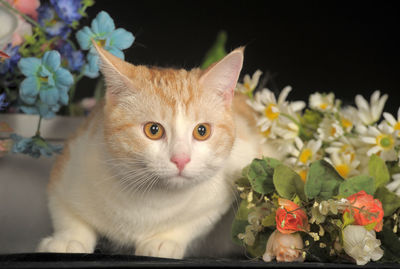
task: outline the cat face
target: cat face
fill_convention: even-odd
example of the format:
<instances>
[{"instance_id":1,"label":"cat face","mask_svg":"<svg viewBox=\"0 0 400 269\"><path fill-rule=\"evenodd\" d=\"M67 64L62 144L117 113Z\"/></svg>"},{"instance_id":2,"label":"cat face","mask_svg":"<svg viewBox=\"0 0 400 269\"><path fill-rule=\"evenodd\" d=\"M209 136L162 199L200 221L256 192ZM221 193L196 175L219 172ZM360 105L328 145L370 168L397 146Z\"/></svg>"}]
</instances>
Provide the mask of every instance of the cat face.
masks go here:
<instances>
[{"instance_id":1,"label":"cat face","mask_svg":"<svg viewBox=\"0 0 400 269\"><path fill-rule=\"evenodd\" d=\"M104 124L105 128L104 135L107 148L112 158L120 162L120 174L131 182L132 188L146 188L160 186L174 188L190 186L210 178L223 166L225 160L229 157L235 138L235 128L230 104L233 96L233 91L242 65L243 55L242 50L236 50L212 67L205 71L194 69L190 71L169 69L149 68L142 66L133 66L99 49L103 64L102 72L105 76L107 85L106 104L104 109L105 119Z\"/></svg>"}]
</instances>

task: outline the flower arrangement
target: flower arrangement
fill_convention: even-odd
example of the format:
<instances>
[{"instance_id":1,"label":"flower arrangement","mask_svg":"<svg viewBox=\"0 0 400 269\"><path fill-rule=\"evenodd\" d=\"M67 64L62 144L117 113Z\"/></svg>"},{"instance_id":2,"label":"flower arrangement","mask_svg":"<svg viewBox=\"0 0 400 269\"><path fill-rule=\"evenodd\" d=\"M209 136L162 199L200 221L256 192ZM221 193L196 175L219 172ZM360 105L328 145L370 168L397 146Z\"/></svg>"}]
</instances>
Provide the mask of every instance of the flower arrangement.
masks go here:
<instances>
[{"instance_id":1,"label":"flower arrangement","mask_svg":"<svg viewBox=\"0 0 400 269\"><path fill-rule=\"evenodd\" d=\"M346 106L331 93L314 93L309 97L308 108L303 101L290 102L286 100L291 88L286 86L277 98L269 89L256 90L262 71L256 71L252 77L245 75L243 83L238 83L236 90L249 96L247 102L257 114L257 125L263 138L261 143L274 144L283 157L279 160L266 157L255 159L242 171L242 176L236 183L241 200L232 228L232 240L245 248L250 256L260 258L268 262L274 259L280 262L302 261L335 262L354 262L361 266L371 261L381 261L400 262L398 255L400 248L399 222L400 204L400 108L396 118L387 112L383 113L383 120L379 122L388 96L376 91L372 94L369 102L358 94L355 99L356 107Z\"/></svg>"},{"instance_id":2,"label":"flower arrangement","mask_svg":"<svg viewBox=\"0 0 400 269\"><path fill-rule=\"evenodd\" d=\"M84 77L95 79L99 77L98 57L93 50L92 40L117 57L124 58L123 50L128 48L134 43L134 36L129 32L121 28L116 29L114 22L107 12L101 11L92 21L90 26L79 27L81 19L87 17L86 9L94 4L94 0L52 0L48 1L30 0L0 0L0 10L2 29L0 36L0 88L5 90L0 93L0 110L38 115L38 123L36 132L32 137L24 138L14 133L5 123L1 123L0 132L6 133L5 139L0 140L0 156L9 151L27 154L37 158L42 155L50 156L61 151L61 147L48 143L40 134L41 119L48 119L54 117L62 107L67 107L66 113L70 115L82 114L85 109L90 109L97 100L85 100L81 103L74 102L75 91L80 80ZM104 82L99 78L94 95L100 99L104 92Z\"/></svg>"}]
</instances>

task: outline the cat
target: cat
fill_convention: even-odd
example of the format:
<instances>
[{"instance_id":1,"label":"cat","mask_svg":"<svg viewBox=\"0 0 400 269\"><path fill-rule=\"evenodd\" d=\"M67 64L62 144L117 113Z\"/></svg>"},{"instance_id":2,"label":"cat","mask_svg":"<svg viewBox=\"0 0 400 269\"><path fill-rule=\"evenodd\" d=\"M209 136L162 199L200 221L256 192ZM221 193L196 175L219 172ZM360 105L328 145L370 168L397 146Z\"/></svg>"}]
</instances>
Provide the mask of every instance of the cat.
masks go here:
<instances>
[{"instance_id":1,"label":"cat","mask_svg":"<svg viewBox=\"0 0 400 269\"><path fill-rule=\"evenodd\" d=\"M62 154L58 157L52 170L48 187L48 204L54 230L53 235L43 239L37 249L42 252L92 253L100 236L105 237L119 246L129 247L135 255L182 259L186 257L217 255L225 256L232 252L229 235L231 219L226 219L235 200L234 182L240 175L241 169L255 158L264 155L275 157L279 154L272 145L262 145L253 110L247 105L245 96L234 91L243 64L244 48L237 48L204 71L197 68L190 70L136 66L114 56L99 45L94 44L101 62L101 70L106 82L105 100L99 104L73 136L67 141Z\"/></svg>"}]
</instances>

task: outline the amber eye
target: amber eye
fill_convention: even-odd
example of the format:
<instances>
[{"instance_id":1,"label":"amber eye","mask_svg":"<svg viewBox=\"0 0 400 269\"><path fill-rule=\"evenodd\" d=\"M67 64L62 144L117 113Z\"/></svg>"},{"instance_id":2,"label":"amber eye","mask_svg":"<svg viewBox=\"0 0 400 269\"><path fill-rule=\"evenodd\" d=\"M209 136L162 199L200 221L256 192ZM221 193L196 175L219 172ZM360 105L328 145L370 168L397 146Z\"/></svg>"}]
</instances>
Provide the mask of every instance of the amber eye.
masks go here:
<instances>
[{"instance_id":1,"label":"amber eye","mask_svg":"<svg viewBox=\"0 0 400 269\"><path fill-rule=\"evenodd\" d=\"M147 137L153 140L157 140L162 138L164 134L164 129L161 124L153 122L149 122L144 125L144 132Z\"/></svg>"},{"instance_id":2,"label":"amber eye","mask_svg":"<svg viewBox=\"0 0 400 269\"><path fill-rule=\"evenodd\" d=\"M210 135L211 133L211 128L210 124L206 123L201 123L196 126L193 131L193 135L195 139L202 141L206 140Z\"/></svg>"}]
</instances>

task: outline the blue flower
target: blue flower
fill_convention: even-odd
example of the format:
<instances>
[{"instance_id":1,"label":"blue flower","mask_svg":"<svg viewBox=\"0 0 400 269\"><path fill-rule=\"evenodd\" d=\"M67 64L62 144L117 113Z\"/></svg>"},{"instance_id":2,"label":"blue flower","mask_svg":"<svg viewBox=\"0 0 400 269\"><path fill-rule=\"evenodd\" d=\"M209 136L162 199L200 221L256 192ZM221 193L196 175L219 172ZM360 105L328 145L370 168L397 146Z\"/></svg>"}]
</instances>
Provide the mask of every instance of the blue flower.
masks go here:
<instances>
[{"instance_id":1,"label":"blue flower","mask_svg":"<svg viewBox=\"0 0 400 269\"><path fill-rule=\"evenodd\" d=\"M80 46L83 50L89 50L87 57L88 64L85 68L86 74L93 77L98 76L99 67L98 66L98 56L91 41L94 40L100 46L114 55L124 60L124 53L121 51L130 47L134 41L134 36L129 32L121 28L115 29L115 25L113 20L106 11L101 11L91 23L91 27L90 28L86 26L75 34Z\"/></svg>"},{"instance_id":2,"label":"blue flower","mask_svg":"<svg viewBox=\"0 0 400 269\"><path fill-rule=\"evenodd\" d=\"M42 59L31 57L27 58L23 58L19 61L18 66L20 70L26 77L20 85L20 89L19 93L20 99L25 103L20 107L25 113L32 114L40 114L41 117L48 118L53 117L59 109L61 105L68 105L68 93L69 89L74 82L73 77L67 69L60 67L61 59L59 52L52 50L45 53Z\"/></svg>"},{"instance_id":3,"label":"blue flower","mask_svg":"<svg viewBox=\"0 0 400 269\"><path fill-rule=\"evenodd\" d=\"M55 10L49 5L47 4L43 4L37 9L38 13L38 18L39 24L45 28L47 34L52 37L57 36L62 36L60 37L65 38L70 34L71 30L67 24L63 21L60 21Z\"/></svg>"},{"instance_id":4,"label":"blue flower","mask_svg":"<svg viewBox=\"0 0 400 269\"><path fill-rule=\"evenodd\" d=\"M66 24L70 25L73 21L77 21L81 19L82 15L79 12L80 7L81 9L82 3L81 5L81 0L50 0L50 1L58 15Z\"/></svg>"},{"instance_id":5,"label":"blue flower","mask_svg":"<svg viewBox=\"0 0 400 269\"><path fill-rule=\"evenodd\" d=\"M56 153L61 153L63 147L58 145L53 145L44 140L43 138L37 135L30 138L24 138L16 134L11 134L10 137L13 141L12 152L15 153L20 153L27 154L35 158L39 158L42 155L49 157Z\"/></svg>"},{"instance_id":6,"label":"blue flower","mask_svg":"<svg viewBox=\"0 0 400 269\"><path fill-rule=\"evenodd\" d=\"M6 103L5 101L6 95L7 94L4 93L0 94L0 111L5 110L8 105L7 101Z\"/></svg>"},{"instance_id":7,"label":"blue flower","mask_svg":"<svg viewBox=\"0 0 400 269\"><path fill-rule=\"evenodd\" d=\"M18 51L19 50L19 46L12 47L11 43L10 45L9 43L6 48L3 50L6 54L10 56L10 58L3 60L0 61L0 75L4 75L7 73L12 73L17 64L21 57L21 56Z\"/></svg>"},{"instance_id":8,"label":"blue flower","mask_svg":"<svg viewBox=\"0 0 400 269\"><path fill-rule=\"evenodd\" d=\"M58 49L62 57L62 60L63 64L66 63L64 66L68 66L68 68L72 71L80 71L82 67L84 64L84 56L82 52L77 50L73 50L72 46L68 43L66 42L62 42Z\"/></svg>"}]
</instances>

